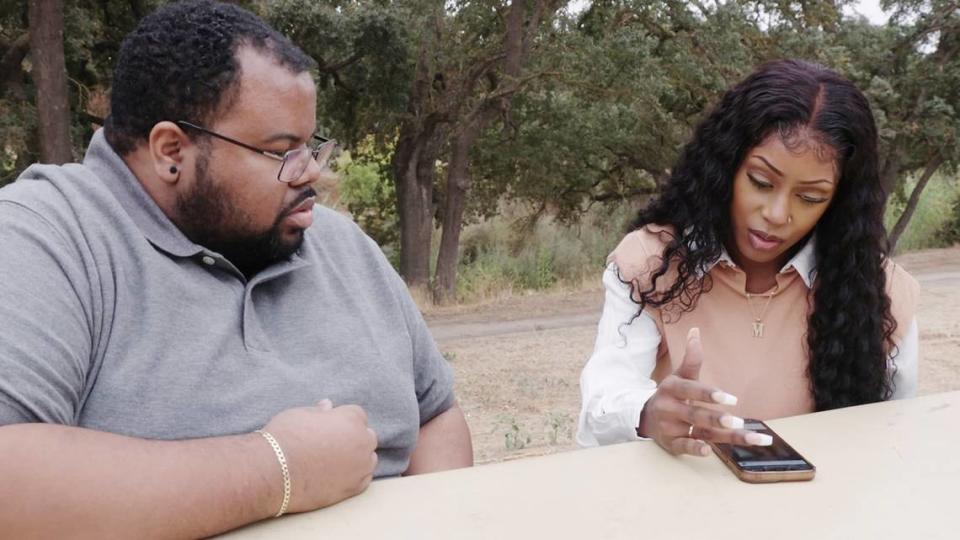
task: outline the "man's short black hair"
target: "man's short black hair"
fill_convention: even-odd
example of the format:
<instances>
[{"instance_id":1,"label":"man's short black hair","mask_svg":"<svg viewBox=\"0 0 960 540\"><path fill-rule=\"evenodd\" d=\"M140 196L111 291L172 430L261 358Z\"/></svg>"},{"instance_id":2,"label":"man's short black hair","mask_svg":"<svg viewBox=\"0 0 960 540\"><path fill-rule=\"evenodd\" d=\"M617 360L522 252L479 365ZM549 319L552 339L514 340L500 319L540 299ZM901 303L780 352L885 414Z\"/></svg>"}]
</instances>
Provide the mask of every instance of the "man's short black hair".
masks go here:
<instances>
[{"instance_id":1,"label":"man's short black hair","mask_svg":"<svg viewBox=\"0 0 960 540\"><path fill-rule=\"evenodd\" d=\"M306 72L314 67L314 61L286 38L252 13L233 5L205 0L187 0L166 5L144 18L122 43L113 77L110 114L105 124L105 135L114 150L123 156L132 151L140 141L145 141L154 125L159 122L185 120L203 125L209 123L229 107L238 87L240 68L236 54L241 47L250 46L271 56L294 73Z\"/></svg>"}]
</instances>

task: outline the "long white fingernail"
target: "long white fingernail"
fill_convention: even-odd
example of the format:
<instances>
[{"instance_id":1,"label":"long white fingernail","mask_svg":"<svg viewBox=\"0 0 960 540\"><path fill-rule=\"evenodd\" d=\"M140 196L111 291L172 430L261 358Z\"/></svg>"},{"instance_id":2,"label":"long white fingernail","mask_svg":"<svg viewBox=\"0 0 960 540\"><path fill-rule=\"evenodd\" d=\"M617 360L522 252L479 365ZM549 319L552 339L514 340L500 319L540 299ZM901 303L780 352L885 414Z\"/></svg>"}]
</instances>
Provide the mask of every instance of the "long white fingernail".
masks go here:
<instances>
[{"instance_id":1,"label":"long white fingernail","mask_svg":"<svg viewBox=\"0 0 960 540\"><path fill-rule=\"evenodd\" d=\"M692 339L699 339L700 337L700 332L698 327L693 327L688 331L688 335L687 337L688 341Z\"/></svg>"},{"instance_id":2,"label":"long white fingernail","mask_svg":"<svg viewBox=\"0 0 960 540\"><path fill-rule=\"evenodd\" d=\"M720 424L724 427L731 429L740 429L744 427L744 421L742 418L731 415L724 414L720 418Z\"/></svg>"},{"instance_id":3,"label":"long white fingernail","mask_svg":"<svg viewBox=\"0 0 960 540\"><path fill-rule=\"evenodd\" d=\"M722 391L719 390L712 392L711 397L715 403L726 405L736 405L738 401L737 397Z\"/></svg>"},{"instance_id":4,"label":"long white fingernail","mask_svg":"<svg viewBox=\"0 0 960 540\"><path fill-rule=\"evenodd\" d=\"M751 432L746 435L745 439L748 444L756 446L770 446L773 441L772 436L766 434Z\"/></svg>"}]
</instances>

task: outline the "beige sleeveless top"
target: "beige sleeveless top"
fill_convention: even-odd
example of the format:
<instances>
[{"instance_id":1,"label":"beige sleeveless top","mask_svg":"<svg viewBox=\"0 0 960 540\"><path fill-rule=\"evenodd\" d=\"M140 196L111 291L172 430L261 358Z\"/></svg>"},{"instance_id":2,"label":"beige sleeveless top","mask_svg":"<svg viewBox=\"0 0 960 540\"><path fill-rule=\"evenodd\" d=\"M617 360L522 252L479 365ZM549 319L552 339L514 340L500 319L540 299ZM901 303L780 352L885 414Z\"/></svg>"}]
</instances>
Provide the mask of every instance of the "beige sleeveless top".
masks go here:
<instances>
[{"instance_id":1,"label":"beige sleeveless top","mask_svg":"<svg viewBox=\"0 0 960 540\"><path fill-rule=\"evenodd\" d=\"M744 417L767 419L813 412L814 404L806 371L810 354L805 337L809 312L812 306L812 293L796 269L790 266L776 276L778 287L768 303L765 298L754 297L752 306L746 295L744 271L722 259L709 270L713 285L711 290L702 294L694 310L684 313L666 308L646 307L645 311L656 323L662 339L658 352L657 367L652 377L657 383L678 367L683 358L688 329L699 326L705 354L700 379L739 397L739 404L730 411ZM663 251L672 234L672 228L649 226L627 234L607 260L617 265L622 279L633 283L633 290L649 288L650 274L660 266ZM899 343L909 328L915 313L919 285L903 268L888 259L885 263L887 289L897 327L894 333L894 342ZM755 337L753 323L763 304L763 337ZM663 290L676 277L675 268L658 280L658 289Z\"/></svg>"}]
</instances>

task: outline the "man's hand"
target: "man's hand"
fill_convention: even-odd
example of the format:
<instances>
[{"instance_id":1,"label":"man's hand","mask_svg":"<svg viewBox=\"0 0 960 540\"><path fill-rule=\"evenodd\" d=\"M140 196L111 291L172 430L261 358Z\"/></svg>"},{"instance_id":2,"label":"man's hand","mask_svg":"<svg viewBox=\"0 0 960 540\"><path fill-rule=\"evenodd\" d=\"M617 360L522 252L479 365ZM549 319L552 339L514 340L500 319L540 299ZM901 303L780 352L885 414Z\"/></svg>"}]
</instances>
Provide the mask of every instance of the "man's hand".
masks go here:
<instances>
[{"instance_id":1,"label":"man's hand","mask_svg":"<svg viewBox=\"0 0 960 540\"><path fill-rule=\"evenodd\" d=\"M317 406L289 409L278 414L263 428L276 438L287 458L291 482L290 512L303 512L331 505L364 491L371 482L377 462L377 438L375 432L367 426L367 416L363 409L355 405L347 405L334 408L329 400L323 400ZM282 484L277 473L278 491L274 511L279 508L282 497Z\"/></svg>"},{"instance_id":2,"label":"man's hand","mask_svg":"<svg viewBox=\"0 0 960 540\"><path fill-rule=\"evenodd\" d=\"M735 444L764 446L772 443L772 438L768 435L743 430L744 420L724 412L702 406L697 403L732 405L737 404L737 398L719 389L704 384L699 381L700 368L703 362L703 351L698 328L692 328L688 334L687 345L683 360L677 371L664 379L653 396L647 401L641 414L638 432L641 436L653 438L658 444L672 454L686 454L706 457L711 451L706 441Z\"/></svg>"},{"instance_id":3,"label":"man's hand","mask_svg":"<svg viewBox=\"0 0 960 540\"><path fill-rule=\"evenodd\" d=\"M211 536L277 514L283 497L283 483L279 463L270 445L257 433L172 441L140 439L86 429L52 424L12 424L0 428L0 536L14 538L58 538L62 537L109 538L194 538ZM336 407L326 400L317 406L291 409L279 413L263 428L277 439L288 462L292 492L288 512L299 512L327 506L363 491L371 481L376 462L376 436L367 426L366 412L356 406Z\"/></svg>"}]
</instances>

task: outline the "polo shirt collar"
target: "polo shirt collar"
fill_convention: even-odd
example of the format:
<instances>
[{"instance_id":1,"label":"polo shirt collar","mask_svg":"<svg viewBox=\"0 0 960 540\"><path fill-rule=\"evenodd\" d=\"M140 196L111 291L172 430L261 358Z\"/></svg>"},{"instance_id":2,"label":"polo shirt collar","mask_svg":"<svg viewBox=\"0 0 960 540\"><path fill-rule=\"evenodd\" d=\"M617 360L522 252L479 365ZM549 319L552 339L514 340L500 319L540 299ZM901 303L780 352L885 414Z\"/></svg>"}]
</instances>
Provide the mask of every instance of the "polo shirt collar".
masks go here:
<instances>
[{"instance_id":1,"label":"polo shirt collar","mask_svg":"<svg viewBox=\"0 0 960 540\"><path fill-rule=\"evenodd\" d=\"M123 160L114 150L106 140L101 128L94 133L82 163L104 183L151 244L172 255L180 257L190 257L203 253L205 249L189 240L170 220L158 206Z\"/></svg>"},{"instance_id":2,"label":"polo shirt collar","mask_svg":"<svg viewBox=\"0 0 960 540\"><path fill-rule=\"evenodd\" d=\"M781 269L779 273L786 273L792 269L795 270L808 288L812 288L813 281L816 276L816 257L815 252L816 236L812 234L805 244ZM733 267L737 267L724 246L722 247L720 257L705 268L708 273L718 263L723 262Z\"/></svg>"}]
</instances>

